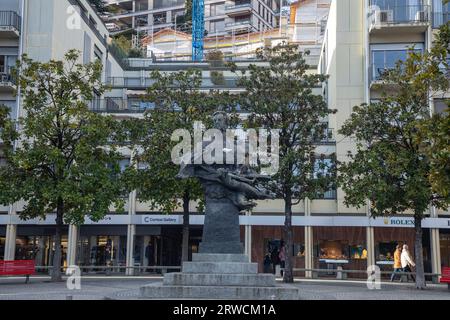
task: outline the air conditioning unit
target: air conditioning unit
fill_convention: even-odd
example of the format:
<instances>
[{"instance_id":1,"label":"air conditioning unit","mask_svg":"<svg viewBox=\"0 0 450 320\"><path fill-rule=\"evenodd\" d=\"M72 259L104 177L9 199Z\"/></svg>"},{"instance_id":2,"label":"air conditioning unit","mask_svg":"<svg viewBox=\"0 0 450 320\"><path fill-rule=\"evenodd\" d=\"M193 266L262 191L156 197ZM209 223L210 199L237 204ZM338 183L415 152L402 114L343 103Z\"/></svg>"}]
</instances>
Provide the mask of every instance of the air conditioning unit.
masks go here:
<instances>
[{"instance_id":1,"label":"air conditioning unit","mask_svg":"<svg viewBox=\"0 0 450 320\"><path fill-rule=\"evenodd\" d=\"M427 20L427 12L425 11L418 11L416 14L415 21L418 22L426 22Z\"/></svg>"},{"instance_id":2,"label":"air conditioning unit","mask_svg":"<svg viewBox=\"0 0 450 320\"><path fill-rule=\"evenodd\" d=\"M391 10L380 10L378 13L378 22L381 23L388 23L393 22L394 18L393 11Z\"/></svg>"}]
</instances>

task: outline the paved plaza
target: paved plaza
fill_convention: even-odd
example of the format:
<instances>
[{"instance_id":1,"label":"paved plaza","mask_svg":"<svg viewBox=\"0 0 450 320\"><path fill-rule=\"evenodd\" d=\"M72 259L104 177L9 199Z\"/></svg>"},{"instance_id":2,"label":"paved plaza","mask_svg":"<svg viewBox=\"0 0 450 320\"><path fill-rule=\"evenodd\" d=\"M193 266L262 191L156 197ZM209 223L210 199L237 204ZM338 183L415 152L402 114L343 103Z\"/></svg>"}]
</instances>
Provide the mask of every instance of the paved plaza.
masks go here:
<instances>
[{"instance_id":1,"label":"paved plaza","mask_svg":"<svg viewBox=\"0 0 450 320\"><path fill-rule=\"evenodd\" d=\"M138 299L139 292L138 288L143 285L162 281L162 277L157 276L141 277L117 277L111 276L83 277L81 283L81 290L68 290L65 282L51 283L48 277L41 277L32 277L29 283L25 285L24 278L0 278L0 300L93 300L116 299ZM368 290L365 281L321 280L312 280L298 279L295 283L301 290L301 300L308 300L386 300L450 300L450 292L445 285L429 284L427 289L423 291L417 291L412 283L381 283L381 290Z\"/></svg>"}]
</instances>

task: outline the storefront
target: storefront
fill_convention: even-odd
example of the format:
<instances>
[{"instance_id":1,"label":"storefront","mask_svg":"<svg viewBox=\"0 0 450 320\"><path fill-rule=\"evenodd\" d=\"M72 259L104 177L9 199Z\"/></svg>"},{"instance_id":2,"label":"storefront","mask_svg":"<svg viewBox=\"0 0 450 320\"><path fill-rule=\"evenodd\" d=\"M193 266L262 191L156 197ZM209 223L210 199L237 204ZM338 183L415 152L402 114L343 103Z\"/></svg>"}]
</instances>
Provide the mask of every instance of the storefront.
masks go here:
<instances>
[{"instance_id":1,"label":"storefront","mask_svg":"<svg viewBox=\"0 0 450 320\"><path fill-rule=\"evenodd\" d=\"M450 267L450 230L448 229L440 229L440 246L441 266L444 267Z\"/></svg>"},{"instance_id":2,"label":"storefront","mask_svg":"<svg viewBox=\"0 0 450 320\"><path fill-rule=\"evenodd\" d=\"M314 255L314 269L326 269L330 272L321 272L316 275L319 277L337 277L336 270L361 270L361 274L357 273L349 273L347 277L359 277L366 274L367 266L367 255L368 253L366 243L366 228L362 227L313 227Z\"/></svg>"},{"instance_id":3,"label":"storefront","mask_svg":"<svg viewBox=\"0 0 450 320\"><path fill-rule=\"evenodd\" d=\"M274 272L274 265L280 264L277 258L284 236L284 228L280 226L275 227L271 226L252 226L252 262L258 263L258 268L259 272ZM288 251L287 249L286 253L290 251L294 262L294 268L299 268L301 269L305 268L305 257L304 242L305 240L304 227L293 227L293 247ZM265 255L269 255L272 263L270 266L266 264L266 269L264 265ZM296 277L304 275L304 272L295 272ZM243 239L242 232L241 233L241 239Z\"/></svg>"},{"instance_id":4,"label":"storefront","mask_svg":"<svg viewBox=\"0 0 450 320\"><path fill-rule=\"evenodd\" d=\"M55 248L54 236L55 232L55 227L49 226L18 226L16 239L15 256L15 260L35 260L35 264L39 267L41 266L45 267L53 265L53 260ZM67 244L67 234L68 230L67 227L63 227L61 246L62 252L61 260L62 266L66 267ZM37 269L40 271L46 272L46 269Z\"/></svg>"},{"instance_id":5,"label":"storefront","mask_svg":"<svg viewBox=\"0 0 450 320\"><path fill-rule=\"evenodd\" d=\"M124 267L126 264L126 252L127 230L126 226L81 226L79 230L77 253L77 264L81 266L97 266ZM95 269L87 270L88 271L96 272L101 270Z\"/></svg>"},{"instance_id":6,"label":"storefront","mask_svg":"<svg viewBox=\"0 0 450 320\"><path fill-rule=\"evenodd\" d=\"M415 259L415 249L414 245L415 239L415 232L414 228L408 228L380 227L374 229L375 255L376 264L379 266L382 271L393 271L394 261L394 254L397 245L403 246L404 244L408 245L411 256ZM423 255L425 272L431 272L430 241L430 233L429 229L424 229L422 242L423 244ZM389 277L389 275L385 275L382 277Z\"/></svg>"}]
</instances>

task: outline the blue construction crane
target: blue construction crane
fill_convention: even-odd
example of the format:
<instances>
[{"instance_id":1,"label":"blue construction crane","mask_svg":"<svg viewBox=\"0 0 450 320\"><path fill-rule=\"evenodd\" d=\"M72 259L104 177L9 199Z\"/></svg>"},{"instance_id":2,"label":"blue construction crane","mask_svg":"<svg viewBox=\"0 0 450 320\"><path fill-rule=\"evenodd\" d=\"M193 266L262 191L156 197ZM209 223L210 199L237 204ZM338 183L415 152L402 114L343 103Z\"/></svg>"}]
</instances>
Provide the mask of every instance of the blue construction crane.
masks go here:
<instances>
[{"instance_id":1,"label":"blue construction crane","mask_svg":"<svg viewBox=\"0 0 450 320\"><path fill-rule=\"evenodd\" d=\"M192 17L192 61L203 61L204 37L205 28L204 25L204 0L193 0Z\"/></svg>"}]
</instances>

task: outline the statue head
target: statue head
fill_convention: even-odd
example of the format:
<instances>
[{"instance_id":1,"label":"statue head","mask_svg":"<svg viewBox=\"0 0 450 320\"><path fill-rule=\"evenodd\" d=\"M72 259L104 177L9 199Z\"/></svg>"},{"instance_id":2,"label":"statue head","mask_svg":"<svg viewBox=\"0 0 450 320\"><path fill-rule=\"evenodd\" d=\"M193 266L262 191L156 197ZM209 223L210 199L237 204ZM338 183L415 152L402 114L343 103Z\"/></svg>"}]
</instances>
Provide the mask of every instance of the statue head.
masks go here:
<instances>
[{"instance_id":1,"label":"statue head","mask_svg":"<svg viewBox=\"0 0 450 320\"><path fill-rule=\"evenodd\" d=\"M213 115L213 118L214 128L219 130L224 131L227 129L228 125L228 121L226 112L219 110L220 111L216 111Z\"/></svg>"}]
</instances>

